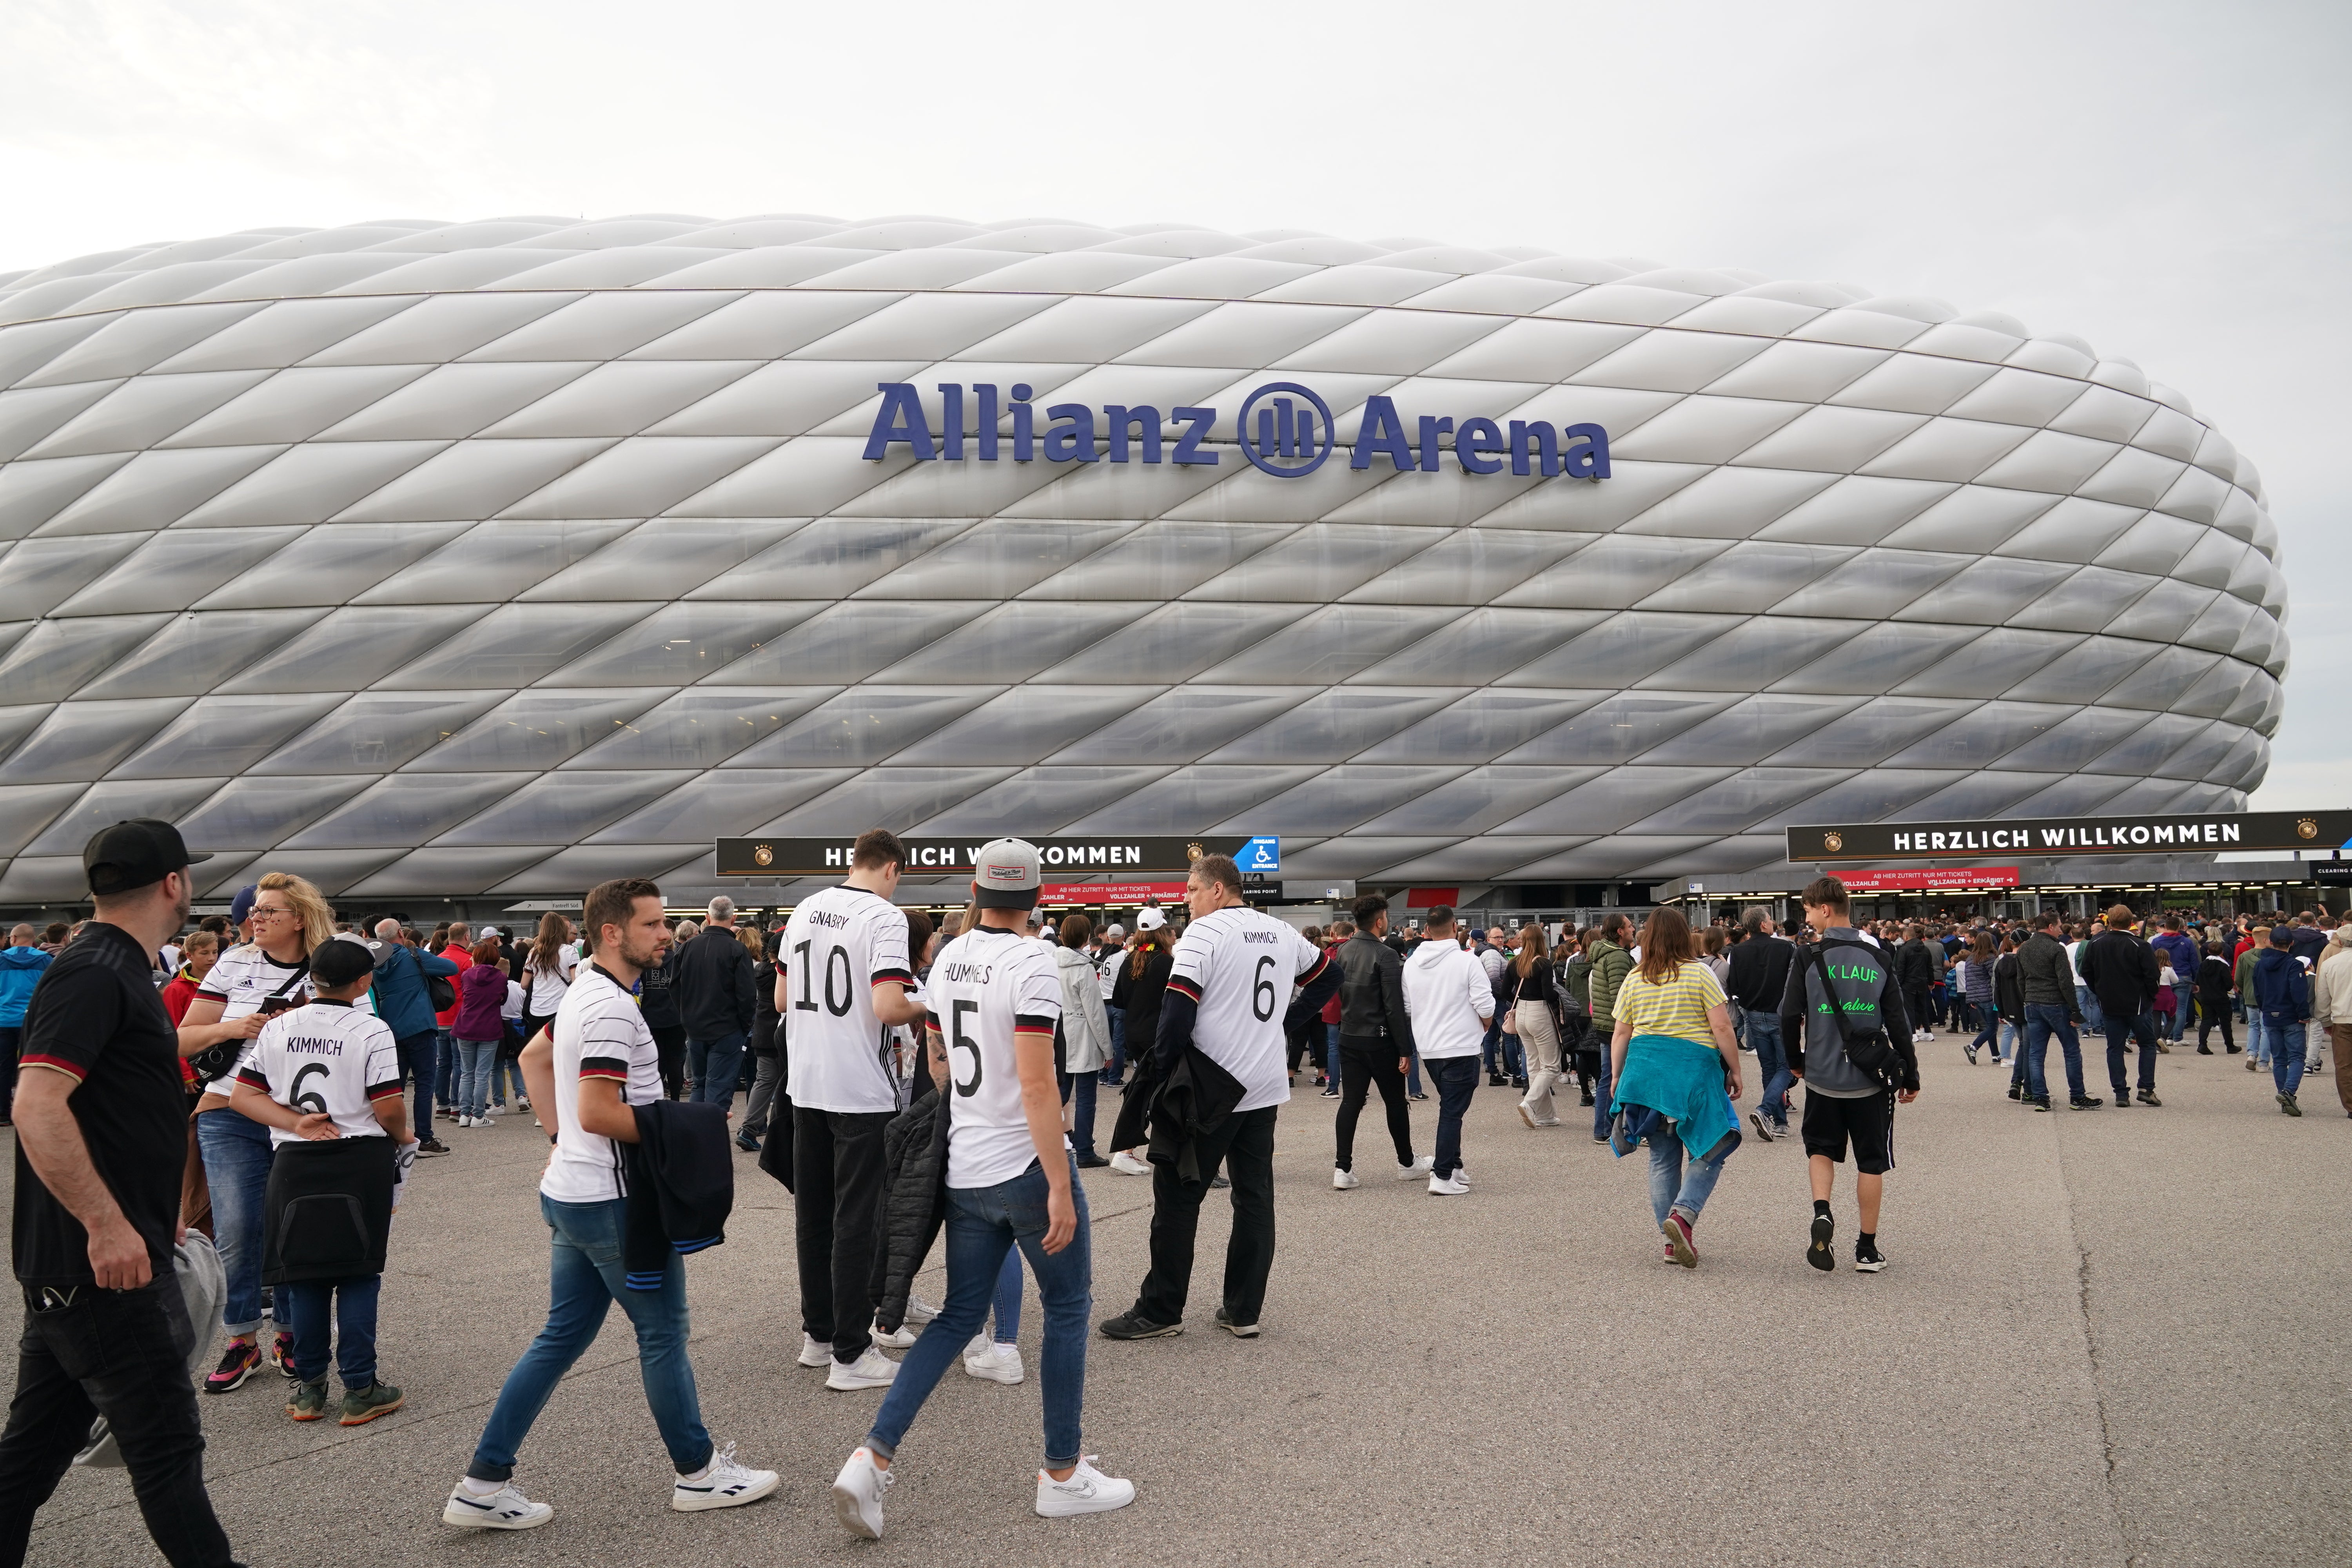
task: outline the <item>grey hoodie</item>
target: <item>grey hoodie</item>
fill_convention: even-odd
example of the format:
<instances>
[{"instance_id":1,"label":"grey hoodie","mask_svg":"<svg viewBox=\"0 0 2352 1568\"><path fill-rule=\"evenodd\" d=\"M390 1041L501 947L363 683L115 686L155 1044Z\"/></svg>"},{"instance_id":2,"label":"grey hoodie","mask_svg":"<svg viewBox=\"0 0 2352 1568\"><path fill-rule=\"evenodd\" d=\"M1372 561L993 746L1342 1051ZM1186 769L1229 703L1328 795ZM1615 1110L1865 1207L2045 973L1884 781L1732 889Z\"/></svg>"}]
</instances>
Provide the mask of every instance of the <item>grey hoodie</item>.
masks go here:
<instances>
[{"instance_id":1,"label":"grey hoodie","mask_svg":"<svg viewBox=\"0 0 2352 1568\"><path fill-rule=\"evenodd\" d=\"M1780 1007L1781 1037L1793 1071L1803 1073L1808 1090L1836 1098L1864 1098L1884 1092L1884 1086L1847 1058L1843 1030L1822 987L1822 968L1813 958L1822 946L1818 943L1800 948ZM1916 1060L1904 997L1884 953L1852 927L1832 927L1823 933L1822 942L1834 944L1823 953L1835 1002L1858 1034L1884 1028L1904 1065L1901 1087L1915 1090L1918 1086Z\"/></svg>"}]
</instances>

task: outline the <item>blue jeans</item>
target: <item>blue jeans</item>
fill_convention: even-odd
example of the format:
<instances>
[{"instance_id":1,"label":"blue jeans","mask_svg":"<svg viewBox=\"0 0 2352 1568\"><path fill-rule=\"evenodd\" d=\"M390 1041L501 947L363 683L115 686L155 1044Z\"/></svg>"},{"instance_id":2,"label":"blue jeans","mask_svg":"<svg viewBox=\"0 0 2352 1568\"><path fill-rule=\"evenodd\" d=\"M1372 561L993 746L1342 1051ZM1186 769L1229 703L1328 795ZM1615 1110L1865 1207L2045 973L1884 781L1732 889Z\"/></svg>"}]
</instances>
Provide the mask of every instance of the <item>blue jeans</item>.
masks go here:
<instances>
[{"instance_id":1,"label":"blue jeans","mask_svg":"<svg viewBox=\"0 0 2352 1568\"><path fill-rule=\"evenodd\" d=\"M2027 1093L2035 1099L2047 1098L2049 1091L2044 1070L2048 1041L2054 1033L2060 1040L2071 1098L2081 1098L2085 1094L2080 1039L2064 1006L2055 1004L2028 1004L2026 1007L2026 1046L2021 1057Z\"/></svg>"},{"instance_id":2,"label":"blue jeans","mask_svg":"<svg viewBox=\"0 0 2352 1568\"><path fill-rule=\"evenodd\" d=\"M2158 1031L2157 1016L2152 1009L2144 1009L2137 1016L2126 1018L2108 1014L2105 1023L2110 1083L2119 1101L2128 1096L2128 1043L2136 1039L2138 1045L2138 1089L2151 1093L2155 1087Z\"/></svg>"},{"instance_id":3,"label":"blue jeans","mask_svg":"<svg viewBox=\"0 0 2352 1568\"><path fill-rule=\"evenodd\" d=\"M1407 1077L1408 1094L1415 1097L1423 1096L1424 1092L1421 1076L1421 1058L1416 1055L1408 1059Z\"/></svg>"},{"instance_id":4,"label":"blue jeans","mask_svg":"<svg viewBox=\"0 0 2352 1568\"><path fill-rule=\"evenodd\" d=\"M1479 1057L1464 1056L1425 1058L1430 1080L1438 1092L1439 1108L1433 1175L1440 1179L1449 1178L1463 1163L1461 1156L1461 1131L1463 1119L1475 1093L1481 1064Z\"/></svg>"},{"instance_id":5,"label":"blue jeans","mask_svg":"<svg viewBox=\"0 0 2352 1568\"><path fill-rule=\"evenodd\" d=\"M517 1100L527 1098L528 1089L517 1058L494 1056L489 1077L491 1102L503 1110L508 1104L507 1091L510 1083Z\"/></svg>"},{"instance_id":6,"label":"blue jeans","mask_svg":"<svg viewBox=\"0 0 2352 1568\"><path fill-rule=\"evenodd\" d=\"M308 1383L323 1379L328 1369L331 1338L335 1362L343 1388L348 1392L368 1389L377 1381L376 1342L381 1276L367 1276L334 1281L309 1281L283 1284L277 1288L278 1300L288 1307L288 1325L293 1335L293 1358L298 1378Z\"/></svg>"},{"instance_id":7,"label":"blue jeans","mask_svg":"<svg viewBox=\"0 0 2352 1568\"><path fill-rule=\"evenodd\" d=\"M1341 1070L1340 1040L1340 1025L1329 1023L1327 1026L1327 1088L1336 1090L1342 1087L1343 1078Z\"/></svg>"},{"instance_id":8,"label":"blue jeans","mask_svg":"<svg viewBox=\"0 0 2352 1568\"><path fill-rule=\"evenodd\" d=\"M1070 1078L1070 1097L1073 1107L1073 1129L1070 1136L1074 1153L1084 1156L1095 1156L1094 1133L1099 1082L1097 1075L1093 1073L1078 1073Z\"/></svg>"},{"instance_id":9,"label":"blue jeans","mask_svg":"<svg viewBox=\"0 0 2352 1568\"><path fill-rule=\"evenodd\" d=\"M998 1278L992 1307L994 1343L1013 1344L1018 1341L1024 1288L1020 1252L1017 1247L1008 1247Z\"/></svg>"},{"instance_id":10,"label":"blue jeans","mask_svg":"<svg viewBox=\"0 0 2352 1568\"><path fill-rule=\"evenodd\" d=\"M2103 1033L2105 1026L2104 1014L2095 994L2087 985L2077 985L2077 1009L2082 1018L2084 1030L2095 1033Z\"/></svg>"},{"instance_id":11,"label":"blue jeans","mask_svg":"<svg viewBox=\"0 0 2352 1568\"><path fill-rule=\"evenodd\" d=\"M1106 1011L1110 1035L1110 1050L1107 1063L1100 1076L1103 1084L1117 1086L1123 1082L1126 1061L1124 1036L1124 1010L1107 1006Z\"/></svg>"},{"instance_id":12,"label":"blue jeans","mask_svg":"<svg viewBox=\"0 0 2352 1568\"><path fill-rule=\"evenodd\" d=\"M482 1118L487 1110L491 1075L499 1042L495 1040L477 1041L459 1038L456 1041L458 1067L456 1103L461 1116Z\"/></svg>"},{"instance_id":13,"label":"blue jeans","mask_svg":"<svg viewBox=\"0 0 2352 1568\"><path fill-rule=\"evenodd\" d=\"M1071 1185L1078 1226L1070 1245L1052 1256L1044 1251L1049 1185L1041 1165L1034 1163L1022 1174L995 1187L948 1189L945 1244L948 1277L945 1303L902 1361L866 1440L874 1452L889 1458L938 1383L979 1330L1003 1278L1007 1252L1017 1245L1037 1280L1045 1322L1039 1373L1043 1399L1045 1467L1057 1469L1076 1463L1081 1455L1080 1430L1091 1298L1090 1221L1085 1192L1072 1165Z\"/></svg>"},{"instance_id":14,"label":"blue jeans","mask_svg":"<svg viewBox=\"0 0 2352 1568\"><path fill-rule=\"evenodd\" d=\"M2259 1008L2248 1007L2244 1014L2247 1028L2247 1050L2251 1061L2257 1067L2270 1065L2272 1058L2272 1041Z\"/></svg>"},{"instance_id":15,"label":"blue jeans","mask_svg":"<svg viewBox=\"0 0 2352 1568\"><path fill-rule=\"evenodd\" d=\"M687 1043L688 1058L688 1100L730 1105L738 1083L747 1036L739 1032L702 1040L689 1038Z\"/></svg>"},{"instance_id":16,"label":"blue jeans","mask_svg":"<svg viewBox=\"0 0 2352 1568\"><path fill-rule=\"evenodd\" d=\"M1671 1212L1680 1212L1687 1220L1696 1221L1718 1182L1726 1157L1739 1143L1737 1132L1727 1134L1705 1158L1692 1157L1685 1168L1685 1147L1672 1128L1662 1120L1649 1136L1649 1184L1654 1221L1663 1226Z\"/></svg>"},{"instance_id":17,"label":"blue jeans","mask_svg":"<svg viewBox=\"0 0 2352 1568\"><path fill-rule=\"evenodd\" d=\"M2305 1024L2300 1022L2274 1023L2266 1021L2264 1026L2271 1050L2270 1063L2277 1093L2293 1096L2297 1093L2306 1065L2305 1044Z\"/></svg>"},{"instance_id":18,"label":"blue jeans","mask_svg":"<svg viewBox=\"0 0 2352 1568\"><path fill-rule=\"evenodd\" d=\"M510 1479L520 1443L562 1377L595 1340L611 1304L617 1300L635 1328L643 1387L674 1468L680 1475L699 1471L709 1463L714 1447L702 1421L688 1346L689 1329L682 1258L672 1252L662 1288L651 1291L626 1289L622 1243L627 1205L625 1198L587 1204L562 1203L541 1195L541 1209L551 1233L551 1303L546 1324L507 1376L466 1474L480 1481Z\"/></svg>"},{"instance_id":19,"label":"blue jeans","mask_svg":"<svg viewBox=\"0 0 2352 1568\"><path fill-rule=\"evenodd\" d=\"M225 1331L233 1337L257 1333L262 1319L261 1281L265 1196L274 1154L268 1128L231 1109L206 1110L197 1118L197 1134L213 1209L215 1235L227 1282L222 1315Z\"/></svg>"},{"instance_id":20,"label":"blue jeans","mask_svg":"<svg viewBox=\"0 0 2352 1568\"><path fill-rule=\"evenodd\" d=\"M1787 1091L1796 1079L1788 1066L1780 1037L1780 1021L1777 1012L1762 1009L1744 1009L1747 1044L1758 1053L1758 1071L1764 1083L1759 1108L1766 1118L1784 1129L1788 1122Z\"/></svg>"},{"instance_id":21,"label":"blue jeans","mask_svg":"<svg viewBox=\"0 0 2352 1568\"><path fill-rule=\"evenodd\" d=\"M442 1028L436 1031L436 1082L439 1106L446 1110L453 1110L455 1106L454 1095L457 1086L458 1062L456 1040L451 1029Z\"/></svg>"},{"instance_id":22,"label":"blue jeans","mask_svg":"<svg viewBox=\"0 0 2352 1568\"><path fill-rule=\"evenodd\" d=\"M1609 1136L1613 1120L1612 1061L1612 1042L1613 1025L1604 1026L1595 1023L1590 1037L1599 1042L1594 1085L1594 1138L1603 1141Z\"/></svg>"}]
</instances>

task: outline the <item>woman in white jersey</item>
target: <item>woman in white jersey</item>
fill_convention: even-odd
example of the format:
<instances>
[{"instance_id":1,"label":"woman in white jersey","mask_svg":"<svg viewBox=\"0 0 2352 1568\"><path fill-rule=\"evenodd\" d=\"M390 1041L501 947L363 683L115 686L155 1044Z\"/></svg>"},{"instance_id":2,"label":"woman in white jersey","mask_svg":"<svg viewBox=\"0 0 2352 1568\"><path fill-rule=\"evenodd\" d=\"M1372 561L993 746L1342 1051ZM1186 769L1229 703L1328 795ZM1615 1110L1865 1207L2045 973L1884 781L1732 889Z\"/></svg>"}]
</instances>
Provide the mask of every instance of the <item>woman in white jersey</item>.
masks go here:
<instances>
[{"instance_id":1,"label":"woman in white jersey","mask_svg":"<svg viewBox=\"0 0 2352 1568\"><path fill-rule=\"evenodd\" d=\"M309 962L312 951L335 936L332 910L317 887L297 875L271 872L256 883L248 918L254 941L233 948L217 960L183 1016L179 1030L182 1051L195 1051L194 1067L204 1088L196 1107L196 1131L213 1207L215 1235L226 1279L222 1321L230 1339L219 1364L205 1381L206 1393L221 1394L240 1386L263 1363L257 1339L262 1319L261 1279L264 1206L273 1153L268 1128L230 1110L234 1068L246 1043L257 1036L268 1017L309 1002ZM292 1336L281 1324L271 1358L284 1375L294 1376Z\"/></svg>"},{"instance_id":2,"label":"woman in white jersey","mask_svg":"<svg viewBox=\"0 0 2352 1568\"><path fill-rule=\"evenodd\" d=\"M572 930L566 917L550 910L542 915L535 938L528 951L524 971L525 1016L522 1033L526 1042L551 1025L576 969L579 955L572 944Z\"/></svg>"},{"instance_id":3,"label":"woman in white jersey","mask_svg":"<svg viewBox=\"0 0 2352 1568\"><path fill-rule=\"evenodd\" d=\"M1102 1475L1082 1455L1080 1427L1090 1294L1090 1244L1086 1201L1064 1138L1052 1041L1062 990L1052 953L1025 934L1024 912L1034 907L1040 885L1038 852L1026 842L1002 838L982 848L975 861L974 903L954 941L943 947L929 978L927 1030L932 1074L942 1094L947 1302L900 1364L864 1445L851 1453L832 1487L837 1515L852 1535L878 1540L898 1443L930 1393L980 1327L1008 1249L1018 1245L1037 1279L1045 1322L1040 1364L1045 1443L1045 1466L1036 1472L1035 1512L1048 1518L1106 1511L1133 1501L1133 1483Z\"/></svg>"}]
</instances>

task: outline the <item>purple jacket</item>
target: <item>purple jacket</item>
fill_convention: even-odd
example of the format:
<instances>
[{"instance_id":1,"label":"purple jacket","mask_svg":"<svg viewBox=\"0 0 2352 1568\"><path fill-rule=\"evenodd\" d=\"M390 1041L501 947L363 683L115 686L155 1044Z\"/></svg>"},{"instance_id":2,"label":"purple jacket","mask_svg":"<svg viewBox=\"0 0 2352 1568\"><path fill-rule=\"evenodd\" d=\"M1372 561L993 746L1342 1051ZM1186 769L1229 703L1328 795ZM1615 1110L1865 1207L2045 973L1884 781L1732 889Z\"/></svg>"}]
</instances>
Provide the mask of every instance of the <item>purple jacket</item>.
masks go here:
<instances>
[{"instance_id":1,"label":"purple jacket","mask_svg":"<svg viewBox=\"0 0 2352 1568\"><path fill-rule=\"evenodd\" d=\"M477 964L467 969L460 978L460 1002L453 1018L452 1034L457 1039L473 1041L499 1041L505 1037L501 1011L506 999L507 972L502 966Z\"/></svg>"}]
</instances>

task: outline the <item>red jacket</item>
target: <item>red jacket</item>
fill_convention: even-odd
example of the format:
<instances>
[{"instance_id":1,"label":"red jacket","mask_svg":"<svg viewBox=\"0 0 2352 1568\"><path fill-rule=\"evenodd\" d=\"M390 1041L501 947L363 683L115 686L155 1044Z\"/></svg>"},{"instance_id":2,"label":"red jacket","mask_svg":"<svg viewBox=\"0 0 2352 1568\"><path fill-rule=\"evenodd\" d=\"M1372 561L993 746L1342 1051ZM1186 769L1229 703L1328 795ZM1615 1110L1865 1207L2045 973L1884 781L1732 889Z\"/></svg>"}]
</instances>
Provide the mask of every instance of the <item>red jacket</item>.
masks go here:
<instances>
[{"instance_id":1,"label":"red jacket","mask_svg":"<svg viewBox=\"0 0 2352 1568\"><path fill-rule=\"evenodd\" d=\"M436 1027L445 1030L451 1028L463 1002L464 994L463 974L473 963L470 949L451 943L438 956L456 964L459 973L450 979L457 998L450 1008L436 1015Z\"/></svg>"}]
</instances>

